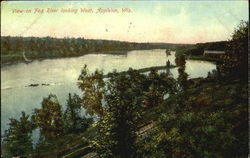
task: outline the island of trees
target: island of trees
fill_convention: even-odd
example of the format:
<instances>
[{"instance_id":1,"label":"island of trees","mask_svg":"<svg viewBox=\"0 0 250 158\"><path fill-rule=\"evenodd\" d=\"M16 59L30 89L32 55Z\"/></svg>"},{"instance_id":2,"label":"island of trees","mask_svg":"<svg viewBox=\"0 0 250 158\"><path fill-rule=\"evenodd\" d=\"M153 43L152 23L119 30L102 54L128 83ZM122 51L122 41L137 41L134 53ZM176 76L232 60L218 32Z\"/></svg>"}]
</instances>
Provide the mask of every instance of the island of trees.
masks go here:
<instances>
[{"instance_id":1,"label":"island of trees","mask_svg":"<svg viewBox=\"0 0 250 158\"><path fill-rule=\"evenodd\" d=\"M154 68L146 75L130 68L126 73L113 72L108 74L107 80L103 79L103 71L97 70L91 74L86 65L82 71L77 84L82 91L82 95L68 94L67 107L64 112L55 95L51 94L43 99L40 109L34 109L33 114L29 115L22 112L20 119L10 119L9 129L5 131L5 136L2 143L2 154L6 157L18 156L25 157L60 157L71 158L75 157L118 158L180 158L184 157L189 158L197 157L208 158L244 158L248 156L248 95L247 74L248 68L247 64L248 44L248 22L242 22L235 30L231 39L225 45L226 54L222 58L217 70L211 73L205 78L188 79L188 75L185 71L185 56L177 57L177 62L179 75L175 80L168 69L164 72L158 73ZM32 146L31 134L35 130L40 130L40 138L36 146ZM84 117L82 107L88 115Z\"/></svg>"}]
</instances>

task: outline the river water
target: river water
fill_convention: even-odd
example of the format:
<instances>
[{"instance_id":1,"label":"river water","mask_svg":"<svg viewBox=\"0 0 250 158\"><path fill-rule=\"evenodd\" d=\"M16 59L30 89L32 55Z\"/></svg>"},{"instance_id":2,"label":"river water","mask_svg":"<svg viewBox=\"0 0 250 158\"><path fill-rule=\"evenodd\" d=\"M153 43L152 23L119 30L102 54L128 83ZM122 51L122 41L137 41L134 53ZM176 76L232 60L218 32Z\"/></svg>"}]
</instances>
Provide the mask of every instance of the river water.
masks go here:
<instances>
[{"instance_id":1,"label":"river water","mask_svg":"<svg viewBox=\"0 0 250 158\"><path fill-rule=\"evenodd\" d=\"M40 108L43 97L47 97L51 93L56 94L59 100L60 104L64 106L69 92L80 94L80 91L77 86L77 80L80 73L85 64L87 65L90 72L92 72L98 69L103 69L104 74L111 72L115 69L118 71L124 71L131 67L137 69L154 66L161 66L165 65L168 59L173 64L175 64L175 52L171 52L171 55L167 56L164 49L156 49L154 50L140 50L130 51L125 55L97 54L90 54L78 57L54 59L50 59L39 61L34 61L28 64L24 63L20 63L7 66L1 67L1 130L2 134L9 127L7 126L10 117L15 118L19 118L22 110L29 114L33 111L34 108ZM208 72L216 69L216 65L211 62L192 60L186 60L186 72L189 74L189 78L206 77ZM178 76L177 67L170 70L174 77ZM40 84L36 87L30 87L29 84ZM43 84L50 84L48 85L41 85Z\"/></svg>"}]
</instances>

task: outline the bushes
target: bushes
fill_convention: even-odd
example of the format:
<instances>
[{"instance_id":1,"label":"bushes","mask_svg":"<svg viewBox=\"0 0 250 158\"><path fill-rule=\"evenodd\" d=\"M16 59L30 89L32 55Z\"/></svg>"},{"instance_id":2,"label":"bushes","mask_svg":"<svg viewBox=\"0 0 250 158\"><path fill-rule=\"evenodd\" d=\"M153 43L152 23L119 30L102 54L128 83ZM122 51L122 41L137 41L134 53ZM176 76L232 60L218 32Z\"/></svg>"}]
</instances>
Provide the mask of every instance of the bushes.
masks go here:
<instances>
[{"instance_id":1,"label":"bushes","mask_svg":"<svg viewBox=\"0 0 250 158\"><path fill-rule=\"evenodd\" d=\"M186 157L190 158L195 157L201 157L208 158L212 157L217 158L222 158L226 157L230 158L241 157L247 157L248 153L248 116L247 94L246 91L247 87L237 83L235 84L227 84L222 87L218 88L216 84L204 83L202 87L192 89L188 89L185 93L179 94L171 97L161 105L161 109L162 113L158 120L159 122L157 131L141 142L140 147L140 151L143 155L143 157L156 157L161 155L161 157L171 157L173 158ZM232 93L236 88L238 93Z\"/></svg>"}]
</instances>

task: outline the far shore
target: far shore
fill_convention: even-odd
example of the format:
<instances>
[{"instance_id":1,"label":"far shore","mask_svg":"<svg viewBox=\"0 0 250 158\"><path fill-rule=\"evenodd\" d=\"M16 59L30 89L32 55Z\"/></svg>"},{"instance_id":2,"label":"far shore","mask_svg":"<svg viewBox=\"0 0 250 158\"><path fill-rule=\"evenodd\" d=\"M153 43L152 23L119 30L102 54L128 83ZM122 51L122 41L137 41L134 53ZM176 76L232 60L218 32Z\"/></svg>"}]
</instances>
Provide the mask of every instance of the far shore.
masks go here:
<instances>
[{"instance_id":1,"label":"far shore","mask_svg":"<svg viewBox=\"0 0 250 158\"><path fill-rule=\"evenodd\" d=\"M23 57L22 60L15 60L6 62L2 62L1 60L1 67L13 65L21 63L27 63L25 64L32 63L34 61L40 61L50 59L58 59L67 58L80 57L85 55L94 54L102 54L119 55L126 55L128 51L133 51L131 50L126 51L122 50L120 51L111 51L95 52L89 52L85 54L83 54L72 56L56 56L48 57L40 58L42 57L35 58L31 58L29 59L33 61L26 62ZM5 55L0 56L2 57Z\"/></svg>"}]
</instances>

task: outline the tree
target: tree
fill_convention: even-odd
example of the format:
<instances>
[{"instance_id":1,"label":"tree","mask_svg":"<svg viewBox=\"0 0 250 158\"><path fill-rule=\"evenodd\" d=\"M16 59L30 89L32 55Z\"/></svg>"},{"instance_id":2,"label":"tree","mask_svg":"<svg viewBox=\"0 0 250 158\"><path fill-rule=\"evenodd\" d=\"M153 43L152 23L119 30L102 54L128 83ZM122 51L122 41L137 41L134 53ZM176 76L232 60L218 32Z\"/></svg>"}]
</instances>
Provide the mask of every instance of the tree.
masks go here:
<instances>
[{"instance_id":1,"label":"tree","mask_svg":"<svg viewBox=\"0 0 250 158\"><path fill-rule=\"evenodd\" d=\"M147 84L143 86L146 87L146 88L143 94L143 106L146 107L152 107L160 105L163 101L165 96L174 94L176 91L176 82L174 78L173 80L171 73L169 72L163 73L165 72L158 74L156 70L152 69L147 77L146 83Z\"/></svg>"},{"instance_id":2,"label":"tree","mask_svg":"<svg viewBox=\"0 0 250 158\"><path fill-rule=\"evenodd\" d=\"M63 134L63 119L61 107L56 96L57 95L52 95L51 93L48 97L43 99L41 109L35 109L33 117L33 119L36 124L41 130L41 135L43 135L46 141L52 141L54 140Z\"/></svg>"},{"instance_id":3,"label":"tree","mask_svg":"<svg viewBox=\"0 0 250 158\"><path fill-rule=\"evenodd\" d=\"M166 62L166 67L171 67L171 64L169 60Z\"/></svg>"},{"instance_id":4,"label":"tree","mask_svg":"<svg viewBox=\"0 0 250 158\"><path fill-rule=\"evenodd\" d=\"M72 97L70 93L69 92L69 96L67 102L67 106L66 110L64 114L64 119L65 129L67 133L75 133L82 132L87 129L90 123L92 123L92 119L90 118L86 118L83 116L81 116L82 101L80 97L76 94L75 93Z\"/></svg>"},{"instance_id":5,"label":"tree","mask_svg":"<svg viewBox=\"0 0 250 158\"><path fill-rule=\"evenodd\" d=\"M19 120L12 118L10 120L9 126L10 126L8 130L5 131L4 140L3 139L3 144L5 144L7 151L10 155L8 156L13 156L30 157L30 153L31 155L33 151L31 135L32 135L33 126L30 120L29 119L29 115L26 115L23 111Z\"/></svg>"},{"instance_id":6,"label":"tree","mask_svg":"<svg viewBox=\"0 0 250 158\"><path fill-rule=\"evenodd\" d=\"M186 65L185 56L183 55L179 57L178 57L176 61L176 64L179 66L178 71L179 75L177 79L177 81L179 84L179 86L183 89L181 90L186 90L188 86L187 79L188 81L188 75L185 71L185 63Z\"/></svg>"},{"instance_id":7,"label":"tree","mask_svg":"<svg viewBox=\"0 0 250 158\"><path fill-rule=\"evenodd\" d=\"M171 54L171 50L170 49L166 49L166 56L172 55Z\"/></svg>"},{"instance_id":8,"label":"tree","mask_svg":"<svg viewBox=\"0 0 250 158\"><path fill-rule=\"evenodd\" d=\"M86 112L92 115L97 114L95 115L102 116L103 114L103 109L102 105L103 93L105 84L103 80L103 72L101 71L96 70L93 74L89 74L87 67L87 65L85 65L78 80L79 80L78 85L81 90L82 90L83 94L83 105L86 110Z\"/></svg>"},{"instance_id":9,"label":"tree","mask_svg":"<svg viewBox=\"0 0 250 158\"><path fill-rule=\"evenodd\" d=\"M140 111L137 110L141 107L141 101L140 96L142 96L142 92L140 78L142 77L136 71L130 70L128 74L120 74L114 73L110 78L109 83L107 83L107 90L105 93L105 100L106 102L105 107L105 111L103 116L98 124L98 130L99 136L97 140L97 150L99 157L107 158L111 158L115 157L120 158L132 158L136 156L136 138L137 124L139 120L140 116Z\"/></svg>"},{"instance_id":10,"label":"tree","mask_svg":"<svg viewBox=\"0 0 250 158\"><path fill-rule=\"evenodd\" d=\"M144 141L140 142L142 150L140 154L144 157L150 158L155 157L171 157L175 158L184 157L210 157L219 158L226 157L230 158L241 157L247 157L248 153L248 131L247 133L248 123L247 84L237 83L220 86L215 82L210 82L212 83L204 84L200 88L189 89L186 91L177 93L164 102L161 110L162 112L158 120L157 126L158 128L156 132L148 136Z\"/></svg>"},{"instance_id":11,"label":"tree","mask_svg":"<svg viewBox=\"0 0 250 158\"><path fill-rule=\"evenodd\" d=\"M186 73L184 68L183 67L179 67L181 68L178 68L178 71L179 75L177 80L179 84L182 89L182 90L186 90L188 86L187 80L188 78L188 74Z\"/></svg>"},{"instance_id":12,"label":"tree","mask_svg":"<svg viewBox=\"0 0 250 158\"><path fill-rule=\"evenodd\" d=\"M226 50L226 54L223 58L223 64L219 66L219 72L226 78L236 78L240 79L244 81L247 81L248 67L248 34L249 22L242 21L239 25L235 30L232 36L231 40L229 40Z\"/></svg>"},{"instance_id":13,"label":"tree","mask_svg":"<svg viewBox=\"0 0 250 158\"><path fill-rule=\"evenodd\" d=\"M146 107L153 107L159 105L163 100L163 93L161 93L159 89L153 85L152 84L149 88L148 92L145 93L143 102L143 106Z\"/></svg>"},{"instance_id":14,"label":"tree","mask_svg":"<svg viewBox=\"0 0 250 158\"><path fill-rule=\"evenodd\" d=\"M185 67L186 62L185 55L181 54L183 55L177 56L175 60L177 66L178 65L180 67Z\"/></svg>"}]
</instances>

